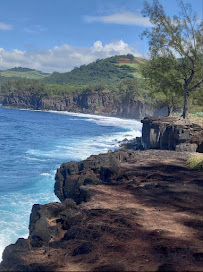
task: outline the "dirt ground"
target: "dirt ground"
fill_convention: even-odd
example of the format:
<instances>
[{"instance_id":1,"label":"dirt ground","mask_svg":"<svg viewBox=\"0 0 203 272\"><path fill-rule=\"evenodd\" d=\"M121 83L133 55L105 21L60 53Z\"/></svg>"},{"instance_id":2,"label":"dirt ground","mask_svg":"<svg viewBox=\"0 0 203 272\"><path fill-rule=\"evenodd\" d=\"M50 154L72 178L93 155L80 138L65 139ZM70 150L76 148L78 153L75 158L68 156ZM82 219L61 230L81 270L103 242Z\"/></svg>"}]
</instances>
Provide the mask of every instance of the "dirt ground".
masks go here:
<instances>
[{"instance_id":1,"label":"dirt ground","mask_svg":"<svg viewBox=\"0 0 203 272\"><path fill-rule=\"evenodd\" d=\"M121 163L118 171L122 182L115 184L89 185L93 193L90 201L78 205L85 216L82 221L68 231L61 228L59 237L47 246L32 249L21 254L20 259L22 265L18 269L29 271L203 271L203 257L202 228L203 224L202 217L203 197L202 190L203 172L191 170L185 166L189 153L168 151L150 150L146 151L132 151L130 159ZM55 217L49 223L55 222Z\"/></svg>"}]
</instances>

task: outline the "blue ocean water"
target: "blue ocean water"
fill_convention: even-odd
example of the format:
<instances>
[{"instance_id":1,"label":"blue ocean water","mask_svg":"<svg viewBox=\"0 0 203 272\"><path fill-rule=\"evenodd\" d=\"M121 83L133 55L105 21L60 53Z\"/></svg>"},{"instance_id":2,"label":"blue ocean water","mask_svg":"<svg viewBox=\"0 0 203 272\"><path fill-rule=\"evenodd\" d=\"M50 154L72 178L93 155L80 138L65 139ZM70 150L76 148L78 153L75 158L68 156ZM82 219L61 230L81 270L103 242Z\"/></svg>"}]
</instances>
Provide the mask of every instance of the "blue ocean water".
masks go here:
<instances>
[{"instance_id":1,"label":"blue ocean water","mask_svg":"<svg viewBox=\"0 0 203 272\"><path fill-rule=\"evenodd\" d=\"M43 204L55 201L59 201L54 194L54 178L56 170L63 162L74 160L81 160L86 158L92 154L97 154L106 152L110 149L114 150L119 147L119 141L125 138L129 139L141 135L141 123L135 120L127 120L116 118L98 116L63 112L47 112L11 109L0 107L0 259L5 246L16 241L20 237L27 237L28 233L29 216L33 204L38 203Z\"/></svg>"}]
</instances>

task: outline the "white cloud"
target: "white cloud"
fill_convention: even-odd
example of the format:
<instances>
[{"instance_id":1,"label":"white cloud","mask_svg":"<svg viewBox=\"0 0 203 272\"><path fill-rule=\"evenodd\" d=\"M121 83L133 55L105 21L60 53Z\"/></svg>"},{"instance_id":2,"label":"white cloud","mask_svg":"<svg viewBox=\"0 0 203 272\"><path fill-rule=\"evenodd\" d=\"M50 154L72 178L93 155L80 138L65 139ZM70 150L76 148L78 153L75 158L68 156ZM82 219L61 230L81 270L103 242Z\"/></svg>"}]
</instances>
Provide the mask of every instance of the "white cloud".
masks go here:
<instances>
[{"instance_id":1,"label":"white cloud","mask_svg":"<svg viewBox=\"0 0 203 272\"><path fill-rule=\"evenodd\" d=\"M75 67L83 64L87 64L96 60L117 55L130 53L138 57L143 57L135 48L121 40L119 41L114 41L108 44L103 45L101 41L96 41L91 48L83 48L73 47L67 44L61 46L57 46L51 49L45 50L22 51L17 49L7 50L0 48L0 70L6 69L19 66L37 69L44 72L54 72L52 71L64 72L69 71Z\"/></svg>"},{"instance_id":2,"label":"white cloud","mask_svg":"<svg viewBox=\"0 0 203 272\"><path fill-rule=\"evenodd\" d=\"M98 22L111 24L130 25L134 25L146 27L152 27L152 25L148 18L135 13L129 12L121 12L123 13L118 13L106 16L86 16L84 17L85 21L89 23Z\"/></svg>"},{"instance_id":3,"label":"white cloud","mask_svg":"<svg viewBox=\"0 0 203 272\"><path fill-rule=\"evenodd\" d=\"M11 30L12 28L12 26L4 23L0 22L0 30Z\"/></svg>"}]
</instances>

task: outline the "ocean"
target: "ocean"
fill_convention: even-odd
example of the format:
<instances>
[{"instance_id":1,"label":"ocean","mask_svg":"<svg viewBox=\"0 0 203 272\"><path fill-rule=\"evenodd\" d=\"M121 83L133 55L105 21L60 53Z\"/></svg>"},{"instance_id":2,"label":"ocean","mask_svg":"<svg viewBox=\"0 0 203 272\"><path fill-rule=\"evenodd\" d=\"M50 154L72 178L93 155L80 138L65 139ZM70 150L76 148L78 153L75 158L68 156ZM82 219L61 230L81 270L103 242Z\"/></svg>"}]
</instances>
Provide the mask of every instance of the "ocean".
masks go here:
<instances>
[{"instance_id":1,"label":"ocean","mask_svg":"<svg viewBox=\"0 0 203 272\"><path fill-rule=\"evenodd\" d=\"M16 242L17 238L22 237L26 238L28 235L28 230L29 218L32 206L35 203L43 204L60 200L54 194L54 178L56 170L61 163L73 160L79 161L85 159L93 154L106 153L109 149L114 150L119 147L119 141L125 138L130 139L141 135L141 130L142 126L140 121L92 115L63 112L48 111L48 112L4 108L0 107L0 261L1 259L3 250L8 245Z\"/></svg>"}]
</instances>

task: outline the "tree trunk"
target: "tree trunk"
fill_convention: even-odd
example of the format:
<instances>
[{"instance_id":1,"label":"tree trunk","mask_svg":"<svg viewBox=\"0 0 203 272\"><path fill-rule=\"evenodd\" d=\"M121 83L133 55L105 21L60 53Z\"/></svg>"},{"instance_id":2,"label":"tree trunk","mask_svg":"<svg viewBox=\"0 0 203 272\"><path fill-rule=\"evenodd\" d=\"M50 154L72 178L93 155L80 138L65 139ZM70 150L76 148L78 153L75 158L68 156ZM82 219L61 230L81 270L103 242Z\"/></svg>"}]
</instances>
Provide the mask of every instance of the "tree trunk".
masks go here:
<instances>
[{"instance_id":1,"label":"tree trunk","mask_svg":"<svg viewBox=\"0 0 203 272\"><path fill-rule=\"evenodd\" d=\"M188 88L187 84L185 84L184 89L184 105L183 114L183 118L186 119L188 118L188 99L189 95Z\"/></svg>"},{"instance_id":2,"label":"tree trunk","mask_svg":"<svg viewBox=\"0 0 203 272\"><path fill-rule=\"evenodd\" d=\"M173 116L174 104L174 97L172 96L170 103L169 101L168 110L168 117L169 117Z\"/></svg>"},{"instance_id":3,"label":"tree trunk","mask_svg":"<svg viewBox=\"0 0 203 272\"><path fill-rule=\"evenodd\" d=\"M168 108L168 117L174 116L173 115L173 105L169 105Z\"/></svg>"}]
</instances>

